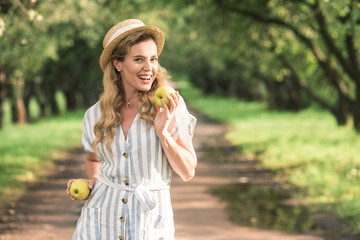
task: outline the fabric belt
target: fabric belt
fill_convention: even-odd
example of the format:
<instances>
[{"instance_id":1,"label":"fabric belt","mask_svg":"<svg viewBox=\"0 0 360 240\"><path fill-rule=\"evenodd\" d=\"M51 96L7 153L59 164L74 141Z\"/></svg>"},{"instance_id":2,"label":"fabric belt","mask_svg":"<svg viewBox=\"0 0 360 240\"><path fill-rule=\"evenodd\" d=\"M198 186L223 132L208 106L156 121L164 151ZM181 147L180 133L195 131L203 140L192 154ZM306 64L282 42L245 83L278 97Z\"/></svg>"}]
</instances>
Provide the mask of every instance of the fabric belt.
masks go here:
<instances>
[{"instance_id":1,"label":"fabric belt","mask_svg":"<svg viewBox=\"0 0 360 240\"><path fill-rule=\"evenodd\" d=\"M152 191L157 191L167 189L171 188L170 187L170 181L160 181L150 182L147 184L138 184L132 187L127 186L120 184L115 183L105 178L100 176L101 177L97 180L105 184L110 187L117 189L122 190L133 192L136 198L137 199L144 210L149 211L153 209L157 206L158 202L151 192Z\"/></svg>"}]
</instances>

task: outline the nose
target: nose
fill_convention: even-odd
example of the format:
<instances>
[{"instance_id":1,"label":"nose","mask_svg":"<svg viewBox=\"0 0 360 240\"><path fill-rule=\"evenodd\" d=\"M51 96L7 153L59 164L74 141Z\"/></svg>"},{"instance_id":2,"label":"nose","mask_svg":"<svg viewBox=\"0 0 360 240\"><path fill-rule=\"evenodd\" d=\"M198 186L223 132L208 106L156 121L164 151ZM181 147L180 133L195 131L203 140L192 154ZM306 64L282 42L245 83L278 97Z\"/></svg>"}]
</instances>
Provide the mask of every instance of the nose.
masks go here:
<instances>
[{"instance_id":1,"label":"nose","mask_svg":"<svg viewBox=\"0 0 360 240\"><path fill-rule=\"evenodd\" d=\"M143 66L144 70L146 70L150 71L152 68L152 64L150 60L146 60L148 61L144 61L144 68Z\"/></svg>"}]
</instances>

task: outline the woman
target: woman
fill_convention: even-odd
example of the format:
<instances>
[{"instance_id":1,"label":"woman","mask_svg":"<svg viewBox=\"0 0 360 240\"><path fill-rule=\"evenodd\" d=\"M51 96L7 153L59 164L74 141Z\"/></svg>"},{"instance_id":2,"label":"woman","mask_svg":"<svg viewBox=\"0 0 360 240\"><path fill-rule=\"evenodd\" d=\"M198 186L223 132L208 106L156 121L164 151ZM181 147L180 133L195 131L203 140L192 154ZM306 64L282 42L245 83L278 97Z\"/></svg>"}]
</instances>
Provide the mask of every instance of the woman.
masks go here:
<instances>
[{"instance_id":1,"label":"woman","mask_svg":"<svg viewBox=\"0 0 360 240\"><path fill-rule=\"evenodd\" d=\"M187 110L184 102L178 92L171 94L167 96L171 103L169 108L162 99L163 107L159 107L154 104L154 92L159 86L168 84L166 72L158 63L158 58L164 46L164 33L156 27L144 25L140 20L130 19L119 23L112 27L105 36L103 43L104 49L100 58L100 66L104 73L103 78L104 91L98 103L88 109L84 117L82 143L87 152L85 166L87 177L88 186L92 191L83 208L72 239L127 239L131 240L144 239L174 239L174 231L173 216L169 189L173 170L185 181L189 181L194 175L197 162L196 155L191 141L196 120ZM73 180L69 180L67 192L69 195L69 189Z\"/></svg>"}]
</instances>

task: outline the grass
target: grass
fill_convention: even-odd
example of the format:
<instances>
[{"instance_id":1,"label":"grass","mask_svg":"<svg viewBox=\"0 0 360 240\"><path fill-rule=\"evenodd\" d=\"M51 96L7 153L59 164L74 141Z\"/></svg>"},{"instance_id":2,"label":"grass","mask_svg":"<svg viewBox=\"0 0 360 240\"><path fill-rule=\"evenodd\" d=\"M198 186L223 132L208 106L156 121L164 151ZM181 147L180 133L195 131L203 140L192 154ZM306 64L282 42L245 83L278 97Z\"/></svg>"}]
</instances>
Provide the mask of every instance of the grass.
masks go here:
<instances>
[{"instance_id":1,"label":"grass","mask_svg":"<svg viewBox=\"0 0 360 240\"><path fill-rule=\"evenodd\" d=\"M81 145L82 118L85 111L80 111L68 113L42 120L35 123L24 125L10 125L8 117L10 113L7 106L5 127L0 132L0 190L1 199L0 204L3 206L11 201L15 200L26 188L27 183L35 180L42 175L44 171L50 167L54 159L58 158L62 151L71 148L77 147Z\"/></svg>"},{"instance_id":2,"label":"grass","mask_svg":"<svg viewBox=\"0 0 360 240\"><path fill-rule=\"evenodd\" d=\"M316 204L330 206L339 217L351 220L351 228L360 231L360 159L359 155L360 143L360 135L356 134L350 126L338 127L332 115L325 111L316 109L308 109L297 113L293 112L285 112L267 111L265 104L244 102L236 99L223 98L214 96L204 96L199 90L192 87L186 82L179 82L180 93L192 107L216 119L229 124L233 127L233 131L229 132L226 137L245 154L252 158L260 159L266 167L278 172L290 183L305 190L306 195L295 196Z\"/></svg>"}]
</instances>

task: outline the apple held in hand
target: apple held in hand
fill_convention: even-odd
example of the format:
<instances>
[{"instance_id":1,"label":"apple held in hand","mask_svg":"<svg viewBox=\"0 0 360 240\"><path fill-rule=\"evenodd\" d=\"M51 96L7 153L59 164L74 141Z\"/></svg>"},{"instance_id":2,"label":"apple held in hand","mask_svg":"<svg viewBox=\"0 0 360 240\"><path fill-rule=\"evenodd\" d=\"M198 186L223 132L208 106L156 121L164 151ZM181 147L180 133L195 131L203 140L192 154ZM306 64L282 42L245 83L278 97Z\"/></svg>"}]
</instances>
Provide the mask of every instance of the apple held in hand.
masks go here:
<instances>
[{"instance_id":1,"label":"apple held in hand","mask_svg":"<svg viewBox=\"0 0 360 240\"><path fill-rule=\"evenodd\" d=\"M80 179L78 179L73 182L72 183L70 189L70 194L74 199L79 200L83 200L87 198L89 196L90 190L88 187L88 183L84 180Z\"/></svg>"},{"instance_id":2,"label":"apple held in hand","mask_svg":"<svg viewBox=\"0 0 360 240\"><path fill-rule=\"evenodd\" d=\"M170 107L170 101L167 96L168 94L175 93L175 91L172 87L168 86L161 86L155 90L154 98L155 104L159 106L160 107L164 107L161 101L161 99L163 99L167 106Z\"/></svg>"}]
</instances>

